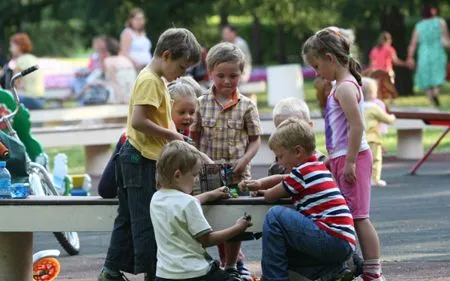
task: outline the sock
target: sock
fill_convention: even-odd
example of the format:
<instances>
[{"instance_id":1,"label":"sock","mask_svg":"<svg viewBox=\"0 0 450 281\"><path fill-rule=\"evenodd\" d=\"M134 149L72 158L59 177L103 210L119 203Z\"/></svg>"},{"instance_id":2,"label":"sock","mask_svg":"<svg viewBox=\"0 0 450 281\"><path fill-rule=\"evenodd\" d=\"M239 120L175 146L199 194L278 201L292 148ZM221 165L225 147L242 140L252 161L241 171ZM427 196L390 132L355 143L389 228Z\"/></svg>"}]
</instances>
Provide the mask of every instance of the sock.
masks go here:
<instances>
[{"instance_id":1,"label":"sock","mask_svg":"<svg viewBox=\"0 0 450 281\"><path fill-rule=\"evenodd\" d=\"M120 271L110 269L105 266L103 267L103 271L110 275L110 276L115 277L120 276Z\"/></svg>"},{"instance_id":2,"label":"sock","mask_svg":"<svg viewBox=\"0 0 450 281\"><path fill-rule=\"evenodd\" d=\"M380 259L372 259L370 260L366 260L364 261L362 277L364 281L369 281L374 280L381 277L382 276L381 263Z\"/></svg>"}]
</instances>

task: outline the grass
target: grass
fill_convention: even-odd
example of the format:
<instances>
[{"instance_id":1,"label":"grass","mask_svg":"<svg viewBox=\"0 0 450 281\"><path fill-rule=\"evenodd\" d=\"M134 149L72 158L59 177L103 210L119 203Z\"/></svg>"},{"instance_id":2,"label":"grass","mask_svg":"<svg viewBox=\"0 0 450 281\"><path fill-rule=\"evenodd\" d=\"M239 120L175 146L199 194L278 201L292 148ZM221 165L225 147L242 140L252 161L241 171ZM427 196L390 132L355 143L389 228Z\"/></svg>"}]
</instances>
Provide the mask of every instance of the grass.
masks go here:
<instances>
[{"instance_id":1,"label":"grass","mask_svg":"<svg viewBox=\"0 0 450 281\"><path fill-rule=\"evenodd\" d=\"M46 150L50 158L51 162L57 153L64 153L68 156L69 162L69 172L75 174L84 172L84 151L82 146L75 146L74 147L54 148ZM417 92L414 96L400 97L394 101L393 105L404 107L431 107L430 102L423 92ZM306 80L304 85L305 91L305 100L309 106L312 112L320 110L315 96L315 90L311 80ZM425 151L429 149L444 131L440 128L425 128L423 140ZM386 155L395 155L397 148L397 135L395 129L390 129L385 137L383 146L387 151ZM440 98L441 102L441 110L450 112L450 83L447 83L442 89ZM272 110L267 104L268 99L267 95L257 95L259 112L270 114ZM450 152L450 133L442 141L438 148L434 152ZM318 149L325 153L325 138L323 133L315 135Z\"/></svg>"}]
</instances>

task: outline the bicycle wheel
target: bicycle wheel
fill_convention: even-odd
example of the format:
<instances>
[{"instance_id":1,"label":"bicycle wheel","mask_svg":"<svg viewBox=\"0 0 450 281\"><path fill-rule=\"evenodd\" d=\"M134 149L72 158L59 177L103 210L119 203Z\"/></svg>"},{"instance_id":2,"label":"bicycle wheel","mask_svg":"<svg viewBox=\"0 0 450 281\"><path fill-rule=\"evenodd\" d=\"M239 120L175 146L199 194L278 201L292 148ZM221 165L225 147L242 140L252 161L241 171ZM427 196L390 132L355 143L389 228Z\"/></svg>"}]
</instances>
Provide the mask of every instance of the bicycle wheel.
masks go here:
<instances>
[{"instance_id":1,"label":"bicycle wheel","mask_svg":"<svg viewBox=\"0 0 450 281\"><path fill-rule=\"evenodd\" d=\"M81 247L79 237L77 232L54 232L53 234L64 250L70 255L78 255ZM47 172L44 167L36 163L32 163L31 167L33 172L39 176L42 186L44 193L48 196L57 196L59 195L50 178Z\"/></svg>"}]
</instances>

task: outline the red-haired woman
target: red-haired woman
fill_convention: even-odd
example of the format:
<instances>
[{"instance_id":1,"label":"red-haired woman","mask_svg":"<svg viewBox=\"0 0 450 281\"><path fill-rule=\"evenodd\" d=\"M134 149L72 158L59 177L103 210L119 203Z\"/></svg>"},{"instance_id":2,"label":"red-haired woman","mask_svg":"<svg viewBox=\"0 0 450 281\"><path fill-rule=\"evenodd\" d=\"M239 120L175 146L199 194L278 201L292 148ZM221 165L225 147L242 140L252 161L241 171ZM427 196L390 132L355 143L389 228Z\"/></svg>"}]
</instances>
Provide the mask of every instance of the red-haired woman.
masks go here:
<instances>
[{"instance_id":1,"label":"red-haired woman","mask_svg":"<svg viewBox=\"0 0 450 281\"><path fill-rule=\"evenodd\" d=\"M42 109L45 102L43 98L44 96L44 79L41 70L37 70L20 80L15 86L17 87L20 98L25 107L31 110L36 109ZM26 33L17 33L10 38L10 52L15 63L15 67L13 69L15 73L22 71L38 63L37 57L31 54L32 48L32 43L29 37Z\"/></svg>"}]
</instances>

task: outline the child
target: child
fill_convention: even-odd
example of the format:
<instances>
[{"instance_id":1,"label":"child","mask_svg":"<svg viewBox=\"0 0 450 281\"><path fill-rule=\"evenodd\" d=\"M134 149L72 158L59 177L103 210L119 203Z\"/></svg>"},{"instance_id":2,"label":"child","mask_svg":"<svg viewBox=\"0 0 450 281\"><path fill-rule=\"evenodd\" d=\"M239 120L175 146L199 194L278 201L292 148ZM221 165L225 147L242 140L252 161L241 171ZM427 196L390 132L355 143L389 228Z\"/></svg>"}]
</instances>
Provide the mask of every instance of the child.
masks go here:
<instances>
[{"instance_id":1,"label":"child","mask_svg":"<svg viewBox=\"0 0 450 281\"><path fill-rule=\"evenodd\" d=\"M176 132L174 128L171 116L171 104L167 89L161 77L170 82L183 75L187 68L198 62L200 58L201 49L194 35L188 30L181 28L172 28L165 31L159 38L154 52L155 56L151 63L141 71L136 81L131 95L128 121L126 134L128 139L121 148L116 164L119 206L104 267L98 279L100 281L123 280L120 270L135 274L146 273L149 280L154 280L156 266L156 244L149 212L149 206L151 198L156 189L156 161L164 145L171 140L183 140L183 135Z\"/></svg>"},{"instance_id":2,"label":"child","mask_svg":"<svg viewBox=\"0 0 450 281\"><path fill-rule=\"evenodd\" d=\"M312 128L307 122L294 118L289 118L280 124L269 140L269 146L277 157L281 165L292 172L288 175L275 175L257 180L245 181L243 187L253 191L265 190L264 200L274 202L281 198L292 197L296 209L277 206L271 208L266 215L263 228L262 272L264 281L289 281L288 269L295 271L312 280L339 280L346 274L345 267L345 262L351 255L354 250L356 242L352 217L348 207L331 174L322 162L318 160L315 154L315 136Z\"/></svg>"},{"instance_id":3,"label":"child","mask_svg":"<svg viewBox=\"0 0 450 281\"><path fill-rule=\"evenodd\" d=\"M373 156L372 171L371 185L374 186L382 187L386 186L386 182L381 179L382 161L382 136L380 126L380 124L392 124L396 119L394 115L386 113L375 101L377 98L377 83L374 79L368 78L362 78L362 90L364 97L364 115L366 127L366 131L365 131L367 139L369 145Z\"/></svg>"},{"instance_id":4,"label":"child","mask_svg":"<svg viewBox=\"0 0 450 281\"><path fill-rule=\"evenodd\" d=\"M202 164L202 156L195 147L181 141L172 141L164 147L157 163L158 182L162 187L154 195L151 201L150 210L155 232L155 237L158 245L156 279L161 281L186 280L222 281L227 279L226 274L214 263L209 259L204 247L219 244L246 230L252 224L242 216L232 227L219 231L213 231L205 218L200 205L200 200L190 195L192 187L197 180ZM204 201L217 199L225 193L217 190L209 192L209 199L202 193Z\"/></svg>"},{"instance_id":5,"label":"child","mask_svg":"<svg viewBox=\"0 0 450 281\"><path fill-rule=\"evenodd\" d=\"M191 128L191 133L197 147L214 161L224 160L233 164L233 178L231 184L236 186L241 180L250 178L250 169L249 164L259 148L261 131L258 112L254 103L248 98L240 94L237 87L245 64L245 57L241 50L231 43L220 43L211 48L206 58L209 77L213 80L213 85L209 92L199 98L196 118ZM237 269L237 258L240 246L240 241L225 244L225 267L228 273L244 276L249 274L240 261Z\"/></svg>"},{"instance_id":6,"label":"child","mask_svg":"<svg viewBox=\"0 0 450 281\"><path fill-rule=\"evenodd\" d=\"M289 97L291 98L286 98L278 102L275 106L272 114L275 127L277 127L285 120L291 117L297 118L305 121L313 127L313 123L310 118L310 111L308 105L302 100L298 98ZM275 160L273 164L269 168L268 175L285 174L289 172L283 167ZM316 155L320 161L324 162L326 160L326 156L320 152L321 151L316 150Z\"/></svg>"},{"instance_id":7,"label":"child","mask_svg":"<svg viewBox=\"0 0 450 281\"><path fill-rule=\"evenodd\" d=\"M388 32L385 31L380 34L378 45L371 49L369 57L370 59L371 68L375 70L381 70L386 71L389 75L393 84L394 82L394 76L395 78L394 72L393 65L406 67L407 65L405 61L398 59L396 51L392 46L392 35Z\"/></svg>"},{"instance_id":8,"label":"child","mask_svg":"<svg viewBox=\"0 0 450 281\"><path fill-rule=\"evenodd\" d=\"M331 171L348 204L353 216L364 260L364 265L362 277L363 281L383 280L380 258L380 245L378 236L369 218L371 186L370 182L372 167L372 155L364 134L363 101L360 85L361 85L360 66L350 53L350 44L339 32L333 29L327 28L318 32L307 40L303 47L303 55L305 59L315 70L318 76L331 81L337 80L327 101L325 123L326 145L329 154Z\"/></svg>"},{"instance_id":9,"label":"child","mask_svg":"<svg viewBox=\"0 0 450 281\"><path fill-rule=\"evenodd\" d=\"M203 90L192 77L184 76L168 84L168 91L172 101L173 102L171 112L173 122L177 131L186 137L190 137L189 126L193 123L193 119L197 104L196 97L202 95ZM115 178L115 157L124 143L126 142L126 134L124 132L118 142L111 158L107 164L98 185L98 194L104 198L115 198L117 195L117 186Z\"/></svg>"}]
</instances>

